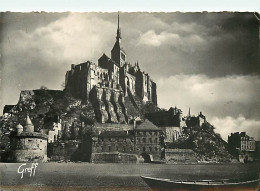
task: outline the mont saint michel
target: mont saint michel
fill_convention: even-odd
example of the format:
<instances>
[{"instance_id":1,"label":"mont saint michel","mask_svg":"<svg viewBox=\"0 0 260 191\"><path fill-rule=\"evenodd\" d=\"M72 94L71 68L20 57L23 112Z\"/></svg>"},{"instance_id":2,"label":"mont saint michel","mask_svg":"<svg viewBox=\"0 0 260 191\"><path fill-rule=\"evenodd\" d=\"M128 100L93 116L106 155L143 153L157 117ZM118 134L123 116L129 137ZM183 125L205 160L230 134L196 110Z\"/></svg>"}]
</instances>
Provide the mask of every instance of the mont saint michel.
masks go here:
<instances>
[{"instance_id":1,"label":"mont saint michel","mask_svg":"<svg viewBox=\"0 0 260 191\"><path fill-rule=\"evenodd\" d=\"M122 165L132 165L133 176L144 175L144 165L148 165L149 173L153 174L163 169L161 176L183 164L183 170L176 169L176 173L182 172L181 177L191 178L199 171L200 165L213 164L224 164L235 165L242 165L241 170L252 168L259 160L259 130L260 124L257 109L259 93L256 88L260 85L259 74L259 22L255 13L40 13L2 13L2 65L1 106L2 110L1 123L1 160L2 164L15 163L40 163L35 170L37 179L37 171L41 171L41 165L46 166L45 174L50 170L48 164L56 168L60 165L74 165L80 174L84 174L80 168L90 168L97 173L102 173L102 168L111 177L115 176L115 171L107 170L111 167L118 169L119 174L129 174L131 167ZM189 165L195 165L190 177L185 173ZM142 182L138 179L138 187L142 188ZM249 175L243 172L241 176ZM93 177L90 172L89 178Z\"/></svg>"}]
</instances>

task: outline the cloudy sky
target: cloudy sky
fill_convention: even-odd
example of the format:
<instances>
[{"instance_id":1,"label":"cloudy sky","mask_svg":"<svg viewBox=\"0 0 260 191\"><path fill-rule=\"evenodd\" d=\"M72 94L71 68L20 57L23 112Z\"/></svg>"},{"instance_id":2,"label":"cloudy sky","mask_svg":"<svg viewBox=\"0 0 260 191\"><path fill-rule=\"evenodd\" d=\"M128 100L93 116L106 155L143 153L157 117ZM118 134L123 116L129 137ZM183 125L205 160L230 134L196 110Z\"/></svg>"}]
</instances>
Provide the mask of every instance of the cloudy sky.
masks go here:
<instances>
[{"instance_id":1,"label":"cloudy sky","mask_svg":"<svg viewBox=\"0 0 260 191\"><path fill-rule=\"evenodd\" d=\"M216 127L216 132L220 132L225 141L229 132L240 131L247 131L249 135L253 136L260 141L260 90L259 39L259 24L253 13L225 13L120 13L120 23L122 35L122 43L125 50L128 55L127 59L133 64L138 60L141 69L148 73L157 84L158 90L158 102L159 106L167 109L172 106L176 106L182 109L185 116L188 112L190 106L192 115L197 115L201 110L207 117L208 121ZM36 89L43 85L51 89L62 89L61 85L64 81L65 73L69 69L71 64L77 64L89 60L97 63L98 58L105 52L109 56L115 40L117 25L117 13L2 13L0 21L1 79L0 110L6 104L16 104L21 90L27 90Z\"/></svg>"}]
</instances>

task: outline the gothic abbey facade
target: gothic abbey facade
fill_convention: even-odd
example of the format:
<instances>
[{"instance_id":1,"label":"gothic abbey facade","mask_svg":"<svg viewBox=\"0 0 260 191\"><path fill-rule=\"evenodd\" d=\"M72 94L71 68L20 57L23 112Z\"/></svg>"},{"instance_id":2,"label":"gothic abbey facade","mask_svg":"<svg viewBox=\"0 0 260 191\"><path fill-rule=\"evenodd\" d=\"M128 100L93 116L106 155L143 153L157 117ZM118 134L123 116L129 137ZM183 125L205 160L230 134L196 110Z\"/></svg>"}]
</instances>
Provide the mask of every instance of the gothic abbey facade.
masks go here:
<instances>
[{"instance_id":1,"label":"gothic abbey facade","mask_svg":"<svg viewBox=\"0 0 260 191\"><path fill-rule=\"evenodd\" d=\"M127 54L123 49L121 43L121 31L119 27L119 14L118 16L118 25L117 32L116 41L111 51L111 58L104 54L98 59L98 64L93 63L89 61L77 65L71 64L71 70L66 72L65 86L65 90L68 90L74 97L79 98L83 100L87 100L91 101L91 92L95 91L100 100L105 99L109 100L111 98L106 98L108 93L114 97L118 97L136 96L140 98L144 103L148 102L152 102L157 107L157 102L156 83L154 83L148 74L141 71L138 62L135 63L134 66L127 62Z\"/></svg>"}]
</instances>

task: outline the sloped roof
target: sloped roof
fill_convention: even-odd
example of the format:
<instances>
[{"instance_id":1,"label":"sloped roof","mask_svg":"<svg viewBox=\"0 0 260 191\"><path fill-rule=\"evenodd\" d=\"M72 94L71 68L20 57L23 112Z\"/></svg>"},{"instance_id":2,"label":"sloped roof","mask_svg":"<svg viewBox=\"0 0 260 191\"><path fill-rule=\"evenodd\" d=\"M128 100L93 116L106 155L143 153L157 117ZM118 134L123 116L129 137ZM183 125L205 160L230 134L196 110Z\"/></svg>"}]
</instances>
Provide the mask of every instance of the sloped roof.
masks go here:
<instances>
[{"instance_id":1,"label":"sloped roof","mask_svg":"<svg viewBox=\"0 0 260 191\"><path fill-rule=\"evenodd\" d=\"M23 127L20 123L15 127L18 129L23 129Z\"/></svg>"},{"instance_id":2,"label":"sloped roof","mask_svg":"<svg viewBox=\"0 0 260 191\"><path fill-rule=\"evenodd\" d=\"M121 46L119 40L117 40L114 45L112 49L112 51L116 49L116 50L120 50L126 54L126 53L122 47Z\"/></svg>"},{"instance_id":3,"label":"sloped roof","mask_svg":"<svg viewBox=\"0 0 260 191\"><path fill-rule=\"evenodd\" d=\"M106 59L108 63L109 62L112 63L118 66L119 66L119 64L113 60L113 59L109 57L104 53L99 59L99 60L102 59Z\"/></svg>"},{"instance_id":4,"label":"sloped roof","mask_svg":"<svg viewBox=\"0 0 260 191\"><path fill-rule=\"evenodd\" d=\"M30 115L27 115L26 122L26 126L33 126L32 122L29 116Z\"/></svg>"},{"instance_id":5,"label":"sloped roof","mask_svg":"<svg viewBox=\"0 0 260 191\"><path fill-rule=\"evenodd\" d=\"M154 130L161 131L161 129L159 128L150 121L146 119L146 120L139 125L136 125L138 126L134 129L137 130Z\"/></svg>"},{"instance_id":6,"label":"sloped roof","mask_svg":"<svg viewBox=\"0 0 260 191\"><path fill-rule=\"evenodd\" d=\"M100 128L103 129L111 129L109 130L114 129L122 129L129 130L133 129L133 126L129 124L124 124L108 123L100 124L102 123L96 123L95 126L95 128L100 129Z\"/></svg>"},{"instance_id":7,"label":"sloped roof","mask_svg":"<svg viewBox=\"0 0 260 191\"><path fill-rule=\"evenodd\" d=\"M103 55L98 59L101 60L99 59L104 58L108 60L110 59L104 52Z\"/></svg>"},{"instance_id":8,"label":"sloped roof","mask_svg":"<svg viewBox=\"0 0 260 191\"><path fill-rule=\"evenodd\" d=\"M101 137L129 137L129 134L125 131L104 131L98 136Z\"/></svg>"}]
</instances>

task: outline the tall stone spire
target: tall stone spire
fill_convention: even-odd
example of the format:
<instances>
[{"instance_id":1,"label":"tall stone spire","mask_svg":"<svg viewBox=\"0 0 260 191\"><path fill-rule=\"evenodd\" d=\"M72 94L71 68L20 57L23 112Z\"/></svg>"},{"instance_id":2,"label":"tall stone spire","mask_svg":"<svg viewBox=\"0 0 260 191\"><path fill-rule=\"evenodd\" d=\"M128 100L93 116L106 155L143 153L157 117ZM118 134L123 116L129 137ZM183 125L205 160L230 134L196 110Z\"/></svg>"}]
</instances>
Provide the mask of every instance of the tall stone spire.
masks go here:
<instances>
[{"instance_id":1,"label":"tall stone spire","mask_svg":"<svg viewBox=\"0 0 260 191\"><path fill-rule=\"evenodd\" d=\"M191 115L190 110L190 106L189 109L188 115L190 118Z\"/></svg>"},{"instance_id":2,"label":"tall stone spire","mask_svg":"<svg viewBox=\"0 0 260 191\"><path fill-rule=\"evenodd\" d=\"M121 31L119 21L119 11L118 13L118 23L117 34L116 38L117 40L122 39L121 35Z\"/></svg>"},{"instance_id":3,"label":"tall stone spire","mask_svg":"<svg viewBox=\"0 0 260 191\"><path fill-rule=\"evenodd\" d=\"M118 65L119 66L121 67L125 65L126 61L126 56L127 56L125 52L121 46L121 41L122 37L121 36L121 32L119 18L119 11L118 14L118 23L117 30L116 41L111 51L111 56L112 60L114 60Z\"/></svg>"}]
</instances>

